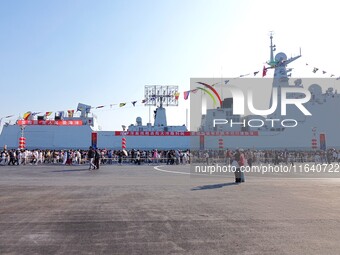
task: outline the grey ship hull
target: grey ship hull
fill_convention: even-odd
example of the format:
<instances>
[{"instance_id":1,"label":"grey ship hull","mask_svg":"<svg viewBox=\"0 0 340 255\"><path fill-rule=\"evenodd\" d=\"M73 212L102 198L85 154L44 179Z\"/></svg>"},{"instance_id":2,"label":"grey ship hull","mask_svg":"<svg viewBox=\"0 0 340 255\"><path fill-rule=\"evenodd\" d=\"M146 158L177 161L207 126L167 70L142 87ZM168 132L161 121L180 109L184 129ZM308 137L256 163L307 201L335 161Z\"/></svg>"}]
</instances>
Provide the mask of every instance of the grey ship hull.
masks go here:
<instances>
[{"instance_id":1,"label":"grey ship hull","mask_svg":"<svg viewBox=\"0 0 340 255\"><path fill-rule=\"evenodd\" d=\"M82 126L41 126L35 125L33 126L27 126L24 132L24 135L26 139L26 148L31 149L87 149L92 144L91 135L94 132L91 127L86 125ZM166 136L141 136L126 136L127 149L188 149L190 146L190 140L188 135L184 137L180 135ZM97 148L121 149L122 137L121 135L116 135L117 132L113 131L97 131ZM0 136L0 146L8 145L6 147L15 149L18 148L18 144L21 133L20 127L17 125L10 125L4 127Z\"/></svg>"},{"instance_id":2,"label":"grey ship hull","mask_svg":"<svg viewBox=\"0 0 340 255\"><path fill-rule=\"evenodd\" d=\"M225 129L222 131L236 132L238 135L234 135L226 136L222 135L218 136L205 136L204 141L204 149L214 149L218 148L219 139L223 139L224 148L237 148L241 147L245 148L264 149L278 148L297 149L312 149L312 139L317 139L317 149L320 149L320 134L324 134L326 139L326 144L327 148L340 148L340 113L338 109L340 109L340 95L336 94L334 95L323 95L324 100L318 101L320 102L313 101L306 103L305 106L312 114L312 116L304 116L296 109L291 109L291 112L284 118L288 119L292 118L298 120L298 125L295 127L287 127L282 131L259 130L255 129L249 130L252 132L256 132L258 134L253 136L239 135L241 130L237 127L232 130ZM199 141L194 138L191 141L191 148L200 148ZM209 114L213 115L213 112L217 113L217 110L212 110ZM221 115L226 116L222 112Z\"/></svg>"}]
</instances>

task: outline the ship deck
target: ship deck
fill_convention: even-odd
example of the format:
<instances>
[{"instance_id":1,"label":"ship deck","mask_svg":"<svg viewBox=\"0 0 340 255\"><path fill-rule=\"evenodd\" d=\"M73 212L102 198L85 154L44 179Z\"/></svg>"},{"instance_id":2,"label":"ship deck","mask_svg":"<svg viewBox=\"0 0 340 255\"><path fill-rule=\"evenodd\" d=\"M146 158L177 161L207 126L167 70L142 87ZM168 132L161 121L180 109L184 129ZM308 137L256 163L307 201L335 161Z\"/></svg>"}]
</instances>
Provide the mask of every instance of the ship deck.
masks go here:
<instances>
[{"instance_id":1,"label":"ship deck","mask_svg":"<svg viewBox=\"0 0 340 255\"><path fill-rule=\"evenodd\" d=\"M96 171L89 171L87 166L71 166L49 165L27 166L0 166L0 250L2 254L206 254L338 254L340 247L340 196L340 178L305 178L301 175L297 178L285 178L281 176L248 174L246 183L234 185L232 175L220 176L191 176L189 166L117 165L105 165Z\"/></svg>"}]
</instances>

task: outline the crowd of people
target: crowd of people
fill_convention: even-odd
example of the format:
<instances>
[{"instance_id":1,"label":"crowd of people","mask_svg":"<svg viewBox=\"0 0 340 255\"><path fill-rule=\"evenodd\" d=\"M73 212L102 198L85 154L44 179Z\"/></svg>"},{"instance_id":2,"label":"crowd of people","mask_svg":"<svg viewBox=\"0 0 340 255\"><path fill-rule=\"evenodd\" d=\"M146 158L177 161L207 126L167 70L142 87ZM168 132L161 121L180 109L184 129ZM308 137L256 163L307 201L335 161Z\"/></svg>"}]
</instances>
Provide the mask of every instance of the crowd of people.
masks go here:
<instances>
[{"instance_id":1,"label":"crowd of people","mask_svg":"<svg viewBox=\"0 0 340 255\"><path fill-rule=\"evenodd\" d=\"M98 169L101 164L120 164L127 163L140 165L141 164L163 164L172 165L196 163L200 163L213 164L217 162L227 164L231 164L237 150L199 150L195 151L185 150L135 150L137 149L125 150L95 149L91 147L87 150L73 149L75 150L43 150L37 149L33 150L21 149L11 149L7 150L6 147L1 151L0 165L25 165L30 164L34 165L43 164L62 164L66 165L83 164L89 164L92 169ZM301 151L279 150L252 150L248 149L243 151L245 159L247 165L251 166L255 164L263 163L267 164L271 163L275 165L283 163L285 164L304 163L304 162L325 163L340 162L340 150L330 149L326 151Z\"/></svg>"},{"instance_id":2,"label":"crowd of people","mask_svg":"<svg viewBox=\"0 0 340 255\"><path fill-rule=\"evenodd\" d=\"M329 164L335 162L340 163L340 151L333 148L326 151L320 150L303 151L295 150L250 150L252 149L243 150L244 156L246 160L246 164L250 166L261 163L266 164L272 164L276 165L281 164L290 164L294 165L294 163L325 163ZM191 152L193 153L193 159L196 162L204 162L210 164L217 162L221 163L223 162L229 165L232 163L234 156L237 150L232 150L228 149L222 151L218 150L202 151Z\"/></svg>"},{"instance_id":3,"label":"crowd of people","mask_svg":"<svg viewBox=\"0 0 340 255\"><path fill-rule=\"evenodd\" d=\"M33 165L46 164L62 164L64 165L87 164L91 165L91 169L98 169L101 164L116 164L131 163L140 165L144 163L151 164L167 164L171 165L176 164L185 164L190 163L190 150L156 150L158 149L150 150L122 150L96 149L91 147L87 150L43 150L37 149L31 150L25 149L21 150L8 149L4 148L1 153L0 165L25 165L29 164Z\"/></svg>"}]
</instances>

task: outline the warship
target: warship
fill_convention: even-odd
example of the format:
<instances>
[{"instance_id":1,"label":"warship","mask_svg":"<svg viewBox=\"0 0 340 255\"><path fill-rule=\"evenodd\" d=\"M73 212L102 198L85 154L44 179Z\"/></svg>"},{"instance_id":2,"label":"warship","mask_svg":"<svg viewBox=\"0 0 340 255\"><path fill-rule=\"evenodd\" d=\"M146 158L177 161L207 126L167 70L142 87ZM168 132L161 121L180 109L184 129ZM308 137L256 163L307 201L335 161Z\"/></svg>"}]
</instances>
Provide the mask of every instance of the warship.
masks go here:
<instances>
[{"instance_id":1,"label":"warship","mask_svg":"<svg viewBox=\"0 0 340 255\"><path fill-rule=\"evenodd\" d=\"M304 89L304 84L310 82L308 89L310 96L303 106L310 115L306 115L295 105L287 105L286 114L282 120L282 108L279 102L276 108L265 116L241 114L233 112L240 102L233 97L220 98L221 104L217 107L211 107L201 114L199 128L189 131L186 125L178 126L168 125L165 106L178 106L178 86L165 86L151 85L145 87L145 105L156 107L154 114L154 123L143 124L141 117L137 117L135 123L118 131L102 131L98 129L97 120L91 113L91 106L79 103L77 109L81 116L56 116L52 119L47 119L42 116L32 116L27 119L20 119L14 124L4 124L0 137L0 146L7 145L7 148L17 148L21 146L30 149L86 149L91 145L98 148L117 149L201 149L251 148L258 149L326 149L326 142L328 147L340 148L340 118L338 109L340 109L340 96L334 88L330 87L324 91L320 85L313 80L296 79L291 85L289 64L301 57L301 50L298 56L289 58L282 52L275 54L276 47L273 43L273 36L270 35L270 58L264 71L268 69L274 69L274 79L259 78L265 80L270 80L271 85L268 89L272 92L270 96L270 106L276 101L282 101L282 90L295 88ZM287 93L286 99L301 99L301 93ZM196 95L192 92L190 100ZM237 124L230 126L231 121ZM190 109L192 113L196 109Z\"/></svg>"}]
</instances>

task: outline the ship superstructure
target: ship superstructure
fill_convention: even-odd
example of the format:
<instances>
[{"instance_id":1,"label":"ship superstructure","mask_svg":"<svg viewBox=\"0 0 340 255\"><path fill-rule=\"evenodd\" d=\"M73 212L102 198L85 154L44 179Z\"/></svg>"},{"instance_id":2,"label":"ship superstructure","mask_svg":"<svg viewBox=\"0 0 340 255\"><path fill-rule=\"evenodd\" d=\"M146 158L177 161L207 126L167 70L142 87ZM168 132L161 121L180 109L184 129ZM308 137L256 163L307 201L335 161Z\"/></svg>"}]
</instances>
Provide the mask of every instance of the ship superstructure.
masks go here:
<instances>
[{"instance_id":1,"label":"ship superstructure","mask_svg":"<svg viewBox=\"0 0 340 255\"><path fill-rule=\"evenodd\" d=\"M276 98L276 107L274 111L266 116L233 114L235 99L232 97L224 98L222 107L207 109L205 114L202 115L201 125L198 130L204 134L215 134L205 137L204 147L211 149L217 148L222 139L225 147L230 148L235 148L240 147L251 148L268 149L272 148L311 149L312 139L317 140L318 148L321 143L325 143L324 138L327 138L327 147L340 148L340 137L338 133L340 126L340 115L338 110L340 106L340 96L334 88L329 87L323 92L322 87L317 83L331 83L335 79L314 79L308 78L300 79L296 79L291 83L289 64L301 57L301 50L299 55L288 59L285 53L281 52L276 54L274 59L274 54L276 47L273 43L273 37L271 34L270 39L270 60L266 63L270 66L265 69L274 69L274 75L271 88L272 92L269 103L269 110ZM283 96L289 100L305 100L303 107L312 114L309 116L302 112L300 108L293 104L287 104L285 115L283 115L282 102L284 89L294 91ZM310 99L307 101L304 94L299 92L306 88L310 93ZM227 124L221 121L222 125L215 125L217 119L222 120L226 120ZM191 145L194 147L203 147L196 141ZM232 126L229 123L238 123Z\"/></svg>"}]
</instances>

